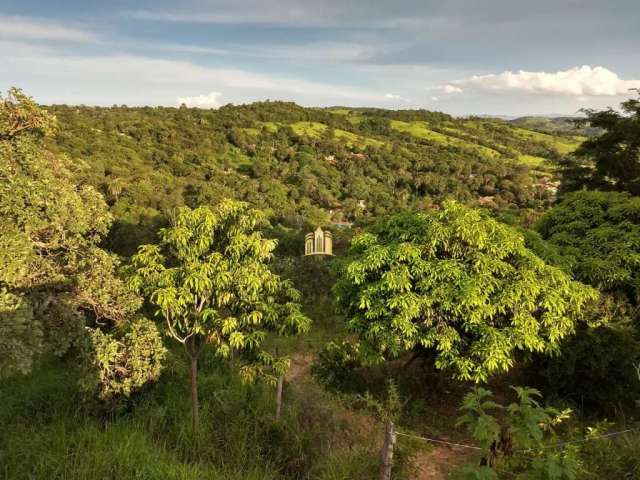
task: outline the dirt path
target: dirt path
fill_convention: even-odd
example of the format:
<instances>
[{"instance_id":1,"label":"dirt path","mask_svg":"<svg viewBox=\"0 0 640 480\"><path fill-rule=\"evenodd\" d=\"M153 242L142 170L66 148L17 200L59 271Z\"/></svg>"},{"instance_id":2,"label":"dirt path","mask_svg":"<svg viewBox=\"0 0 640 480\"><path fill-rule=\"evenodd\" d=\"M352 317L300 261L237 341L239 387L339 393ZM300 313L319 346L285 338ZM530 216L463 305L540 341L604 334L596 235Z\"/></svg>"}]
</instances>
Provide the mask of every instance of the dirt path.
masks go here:
<instances>
[{"instance_id":1,"label":"dirt path","mask_svg":"<svg viewBox=\"0 0 640 480\"><path fill-rule=\"evenodd\" d=\"M310 373L310 368L314 358L313 354L306 352L297 352L292 355L289 369L286 375L286 380L289 382L306 376Z\"/></svg>"},{"instance_id":2,"label":"dirt path","mask_svg":"<svg viewBox=\"0 0 640 480\"><path fill-rule=\"evenodd\" d=\"M448 474L464 462L463 458L466 453L463 449L438 445L428 451L426 450L417 452L413 458L416 474L415 480L444 480L448 478Z\"/></svg>"},{"instance_id":3,"label":"dirt path","mask_svg":"<svg viewBox=\"0 0 640 480\"><path fill-rule=\"evenodd\" d=\"M467 450L459 448L440 445L430 445L428 449L420 450L414 453L413 460L415 468L415 475L414 480L446 480L452 471L465 462L465 458L468 454ZM369 415L346 410L341 412L350 425L353 432L357 432L355 436L371 440L375 438L376 449L381 446L382 436L378 434L378 423ZM313 353L307 352L295 352L291 357L290 367L286 375L286 382L304 381L309 378L311 365L314 359ZM376 445L379 436L380 445Z\"/></svg>"}]
</instances>

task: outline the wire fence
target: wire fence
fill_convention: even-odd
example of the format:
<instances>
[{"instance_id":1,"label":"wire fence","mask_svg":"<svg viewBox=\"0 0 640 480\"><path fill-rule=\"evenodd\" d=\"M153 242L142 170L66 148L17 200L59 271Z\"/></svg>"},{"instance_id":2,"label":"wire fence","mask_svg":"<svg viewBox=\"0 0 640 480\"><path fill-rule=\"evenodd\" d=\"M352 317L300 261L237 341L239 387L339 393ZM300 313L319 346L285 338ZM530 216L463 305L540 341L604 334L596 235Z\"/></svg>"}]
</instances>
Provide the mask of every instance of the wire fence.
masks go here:
<instances>
[{"instance_id":1,"label":"wire fence","mask_svg":"<svg viewBox=\"0 0 640 480\"><path fill-rule=\"evenodd\" d=\"M513 453L521 453L556 448L560 448L572 444L584 443L589 441L602 439L626 434L633 432L638 431L638 428L632 428L623 430L599 435L580 438L543 446L533 448L513 450ZM410 434L402 432L396 431L396 434L402 436L422 440L427 442L447 445L451 446L476 450L482 450L482 448L477 446L452 442Z\"/></svg>"},{"instance_id":2,"label":"wire fence","mask_svg":"<svg viewBox=\"0 0 640 480\"><path fill-rule=\"evenodd\" d=\"M460 447L477 450L482 450L482 448L475 446L450 442L442 440L424 437L419 436L405 433L397 431L396 434L399 435L416 439L427 441L433 443L443 444L447 445Z\"/></svg>"}]
</instances>

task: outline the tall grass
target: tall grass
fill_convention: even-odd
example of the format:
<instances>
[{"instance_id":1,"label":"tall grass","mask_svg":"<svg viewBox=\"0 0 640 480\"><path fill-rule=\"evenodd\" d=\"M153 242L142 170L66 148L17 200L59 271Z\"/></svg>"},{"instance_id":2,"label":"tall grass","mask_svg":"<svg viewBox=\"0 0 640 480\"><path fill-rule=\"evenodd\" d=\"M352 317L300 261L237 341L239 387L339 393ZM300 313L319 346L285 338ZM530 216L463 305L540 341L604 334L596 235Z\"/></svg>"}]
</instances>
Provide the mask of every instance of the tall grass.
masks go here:
<instances>
[{"instance_id":1,"label":"tall grass","mask_svg":"<svg viewBox=\"0 0 640 480\"><path fill-rule=\"evenodd\" d=\"M305 479L371 478L375 473L377 458L376 452L356 443L353 448L342 448L340 444L346 425L333 411L333 405L316 386L288 390L284 418L278 424L273 420L274 393L272 388L262 385L243 385L227 366L208 356L203 357L200 381L202 428L196 437L191 430L186 365L176 353L160 382L126 403L110 409L83 402L77 392L77 378L72 366L51 360L26 377L17 376L0 382L0 477L9 480L43 479L50 480L190 479L265 480L280 478Z\"/></svg>"}]
</instances>

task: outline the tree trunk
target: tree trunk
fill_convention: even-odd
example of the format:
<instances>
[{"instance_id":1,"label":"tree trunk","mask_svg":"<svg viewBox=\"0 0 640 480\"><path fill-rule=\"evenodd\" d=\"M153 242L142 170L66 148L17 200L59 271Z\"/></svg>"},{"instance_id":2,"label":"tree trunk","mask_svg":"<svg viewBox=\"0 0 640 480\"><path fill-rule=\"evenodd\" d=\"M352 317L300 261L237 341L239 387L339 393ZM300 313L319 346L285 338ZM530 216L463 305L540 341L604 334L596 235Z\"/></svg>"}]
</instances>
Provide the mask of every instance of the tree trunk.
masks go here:
<instances>
[{"instance_id":1,"label":"tree trunk","mask_svg":"<svg viewBox=\"0 0 640 480\"><path fill-rule=\"evenodd\" d=\"M199 407L198 392L197 375L198 363L197 352L190 352L191 368L191 390L192 412L192 427L194 432L198 432L200 423L199 416Z\"/></svg>"},{"instance_id":2,"label":"tree trunk","mask_svg":"<svg viewBox=\"0 0 640 480\"><path fill-rule=\"evenodd\" d=\"M276 422L279 422L281 414L282 402L282 398L284 379L284 375L280 375L278 379L277 385L276 406Z\"/></svg>"}]
</instances>

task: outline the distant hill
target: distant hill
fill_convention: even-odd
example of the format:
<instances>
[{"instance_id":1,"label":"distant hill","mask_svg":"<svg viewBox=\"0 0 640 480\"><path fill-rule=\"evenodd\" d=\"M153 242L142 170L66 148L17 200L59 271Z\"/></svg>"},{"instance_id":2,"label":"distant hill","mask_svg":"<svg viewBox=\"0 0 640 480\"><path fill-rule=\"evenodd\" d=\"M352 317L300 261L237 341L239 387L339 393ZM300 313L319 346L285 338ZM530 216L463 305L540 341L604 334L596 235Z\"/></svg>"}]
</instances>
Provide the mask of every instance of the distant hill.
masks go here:
<instances>
[{"instance_id":1,"label":"distant hill","mask_svg":"<svg viewBox=\"0 0 640 480\"><path fill-rule=\"evenodd\" d=\"M431 206L449 198L498 210L522 208L544 208L554 200L554 162L577 147L585 137L545 133L515 123L479 118L460 119L442 113L419 110L397 111L361 108L304 108L288 102L261 102L248 105L222 107L217 110L158 107L154 108L49 106L59 119L61 130L49 147L79 160L83 180L99 188L107 197L116 220L117 249L126 254L151 235L168 212L177 205L213 204L225 196L245 200L271 213L275 223L293 226L346 222L367 222L387 213Z\"/></svg>"},{"instance_id":2,"label":"distant hill","mask_svg":"<svg viewBox=\"0 0 640 480\"><path fill-rule=\"evenodd\" d=\"M521 127L554 134L565 134L591 136L597 134L598 130L587 125L577 126L575 122L582 117L560 116L526 116L508 120L508 123Z\"/></svg>"}]
</instances>

